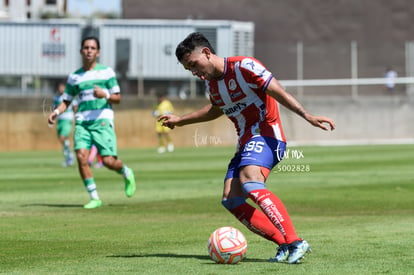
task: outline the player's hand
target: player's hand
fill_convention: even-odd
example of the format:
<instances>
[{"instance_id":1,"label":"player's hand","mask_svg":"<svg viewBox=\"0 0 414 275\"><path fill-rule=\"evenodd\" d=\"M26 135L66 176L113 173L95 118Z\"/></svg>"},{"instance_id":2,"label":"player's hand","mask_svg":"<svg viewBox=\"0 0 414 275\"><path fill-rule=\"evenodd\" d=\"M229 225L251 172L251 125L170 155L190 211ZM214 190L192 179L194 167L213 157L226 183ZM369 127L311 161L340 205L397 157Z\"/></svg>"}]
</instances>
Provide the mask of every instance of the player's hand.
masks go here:
<instances>
[{"instance_id":1,"label":"player's hand","mask_svg":"<svg viewBox=\"0 0 414 275\"><path fill-rule=\"evenodd\" d=\"M48 117L48 123L49 127L51 127L55 124L56 116L57 118L57 113L53 111L53 112L50 113Z\"/></svg>"},{"instance_id":2,"label":"player's hand","mask_svg":"<svg viewBox=\"0 0 414 275\"><path fill-rule=\"evenodd\" d=\"M158 118L158 121L163 123L162 124L162 125L171 129L174 129L175 126L181 126L179 125L180 119L180 117L175 115L170 114L168 115L163 115Z\"/></svg>"},{"instance_id":3,"label":"player's hand","mask_svg":"<svg viewBox=\"0 0 414 275\"><path fill-rule=\"evenodd\" d=\"M96 85L94 85L94 96L97 98L106 98L107 96L107 94L103 89Z\"/></svg>"},{"instance_id":4,"label":"player's hand","mask_svg":"<svg viewBox=\"0 0 414 275\"><path fill-rule=\"evenodd\" d=\"M330 129L331 131L335 129L335 122L331 119L327 117L321 116L319 116L307 115L306 118L307 121L313 125L313 126L318 127L324 130L329 130L330 127ZM326 124L330 125L329 126L329 128L328 127Z\"/></svg>"}]
</instances>

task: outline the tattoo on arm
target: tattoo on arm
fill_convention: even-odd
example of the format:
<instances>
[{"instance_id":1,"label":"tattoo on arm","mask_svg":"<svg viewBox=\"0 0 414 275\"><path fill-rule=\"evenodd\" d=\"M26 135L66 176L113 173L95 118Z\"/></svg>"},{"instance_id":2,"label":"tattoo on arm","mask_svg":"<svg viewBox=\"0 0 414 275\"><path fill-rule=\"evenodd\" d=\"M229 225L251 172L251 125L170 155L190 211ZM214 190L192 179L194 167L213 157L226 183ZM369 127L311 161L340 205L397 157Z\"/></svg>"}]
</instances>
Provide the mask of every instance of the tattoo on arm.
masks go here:
<instances>
[{"instance_id":1,"label":"tattoo on arm","mask_svg":"<svg viewBox=\"0 0 414 275\"><path fill-rule=\"evenodd\" d=\"M298 107L296 111L296 112L299 116L304 117L306 113L306 112L302 107Z\"/></svg>"}]
</instances>

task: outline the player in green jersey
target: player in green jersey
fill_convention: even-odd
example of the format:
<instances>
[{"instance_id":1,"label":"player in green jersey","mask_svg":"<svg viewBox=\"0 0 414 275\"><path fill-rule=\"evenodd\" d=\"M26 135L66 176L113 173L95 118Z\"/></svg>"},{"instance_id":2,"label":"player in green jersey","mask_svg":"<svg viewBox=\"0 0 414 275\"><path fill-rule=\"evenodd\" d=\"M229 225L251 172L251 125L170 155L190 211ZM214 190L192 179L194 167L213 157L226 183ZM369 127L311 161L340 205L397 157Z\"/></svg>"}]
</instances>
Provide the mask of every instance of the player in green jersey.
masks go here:
<instances>
[{"instance_id":1,"label":"player in green jersey","mask_svg":"<svg viewBox=\"0 0 414 275\"><path fill-rule=\"evenodd\" d=\"M120 89L113 70L97 62L100 52L100 45L99 40L95 37L87 37L82 40L80 53L82 57L83 66L73 73L69 75L63 97L63 102L48 116L48 123L53 125L57 116L67 109L74 97L78 98L78 106L75 118L74 145L80 174L90 198L90 202L84 205L84 208L91 209L102 206L102 202L99 197L91 169L88 163L89 150L94 143L96 145L101 156L104 166L123 175L125 184L125 192L127 197L132 197L136 190L134 175L133 171L124 164L117 156L117 146L116 135L114 129L114 114L112 108L112 104L116 104L120 102L121 98Z\"/></svg>"},{"instance_id":2,"label":"player in green jersey","mask_svg":"<svg viewBox=\"0 0 414 275\"><path fill-rule=\"evenodd\" d=\"M73 153L71 149L69 138L72 130L74 116L73 109L77 104L75 100L69 106L66 111L60 114L57 118L57 127L56 127L58 139L62 145L64 158L63 166L66 167L74 165L74 158ZM65 88L65 82L59 82L57 86L57 93L54 98L53 109L60 105Z\"/></svg>"}]
</instances>

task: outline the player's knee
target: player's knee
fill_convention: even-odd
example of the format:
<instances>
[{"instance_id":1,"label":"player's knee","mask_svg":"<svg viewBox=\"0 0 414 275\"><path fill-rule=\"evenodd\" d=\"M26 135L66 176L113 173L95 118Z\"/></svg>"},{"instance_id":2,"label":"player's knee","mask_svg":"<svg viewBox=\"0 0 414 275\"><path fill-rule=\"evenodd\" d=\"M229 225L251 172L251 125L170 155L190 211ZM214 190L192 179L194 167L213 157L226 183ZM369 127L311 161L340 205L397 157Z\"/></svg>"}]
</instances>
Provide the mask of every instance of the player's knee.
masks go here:
<instances>
[{"instance_id":1,"label":"player's knee","mask_svg":"<svg viewBox=\"0 0 414 275\"><path fill-rule=\"evenodd\" d=\"M249 181L242 184L242 189L245 194L248 194L256 190L265 189L266 189L265 183L261 182L253 181Z\"/></svg>"},{"instance_id":2,"label":"player's knee","mask_svg":"<svg viewBox=\"0 0 414 275\"><path fill-rule=\"evenodd\" d=\"M114 166L115 158L108 156L104 156L106 157L102 157L102 162L105 167L113 168L112 167Z\"/></svg>"},{"instance_id":3,"label":"player's knee","mask_svg":"<svg viewBox=\"0 0 414 275\"><path fill-rule=\"evenodd\" d=\"M246 201L244 197L234 197L230 198L227 198L222 200L222 204L226 209L231 210L238 207L239 206L245 203L246 203Z\"/></svg>"},{"instance_id":4,"label":"player's knee","mask_svg":"<svg viewBox=\"0 0 414 275\"><path fill-rule=\"evenodd\" d=\"M88 155L88 151L86 150L78 150L76 151L76 155L78 162L78 163L82 164L86 163L87 164Z\"/></svg>"}]
</instances>

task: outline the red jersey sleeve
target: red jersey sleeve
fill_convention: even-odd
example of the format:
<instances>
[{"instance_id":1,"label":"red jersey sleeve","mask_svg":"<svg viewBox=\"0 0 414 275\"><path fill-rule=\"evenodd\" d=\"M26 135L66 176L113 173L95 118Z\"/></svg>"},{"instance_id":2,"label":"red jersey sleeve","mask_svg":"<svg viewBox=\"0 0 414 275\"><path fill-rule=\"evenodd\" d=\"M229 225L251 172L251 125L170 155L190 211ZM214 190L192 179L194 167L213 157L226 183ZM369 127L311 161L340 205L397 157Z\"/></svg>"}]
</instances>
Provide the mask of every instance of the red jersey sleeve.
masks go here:
<instances>
[{"instance_id":1,"label":"red jersey sleeve","mask_svg":"<svg viewBox=\"0 0 414 275\"><path fill-rule=\"evenodd\" d=\"M254 86L251 88L259 89L265 91L270 82L272 78L272 73L265 68L257 59L251 58L244 58L241 62L240 68L244 78L249 84Z\"/></svg>"}]
</instances>

